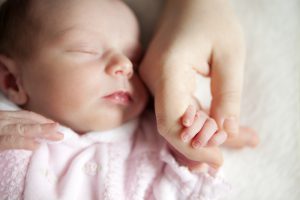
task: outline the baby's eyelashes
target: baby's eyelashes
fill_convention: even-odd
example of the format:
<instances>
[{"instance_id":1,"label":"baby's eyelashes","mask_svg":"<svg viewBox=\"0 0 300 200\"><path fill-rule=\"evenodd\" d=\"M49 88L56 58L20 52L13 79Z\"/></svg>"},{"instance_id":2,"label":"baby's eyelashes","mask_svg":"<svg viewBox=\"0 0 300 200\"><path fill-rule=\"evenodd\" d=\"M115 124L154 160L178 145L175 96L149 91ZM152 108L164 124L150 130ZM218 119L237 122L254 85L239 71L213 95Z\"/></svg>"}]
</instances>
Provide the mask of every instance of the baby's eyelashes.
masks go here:
<instances>
[{"instance_id":1,"label":"baby's eyelashes","mask_svg":"<svg viewBox=\"0 0 300 200\"><path fill-rule=\"evenodd\" d=\"M69 49L71 50L67 50L66 52L71 53L80 53L84 54L97 55L97 56L102 54L103 53L95 49Z\"/></svg>"}]
</instances>

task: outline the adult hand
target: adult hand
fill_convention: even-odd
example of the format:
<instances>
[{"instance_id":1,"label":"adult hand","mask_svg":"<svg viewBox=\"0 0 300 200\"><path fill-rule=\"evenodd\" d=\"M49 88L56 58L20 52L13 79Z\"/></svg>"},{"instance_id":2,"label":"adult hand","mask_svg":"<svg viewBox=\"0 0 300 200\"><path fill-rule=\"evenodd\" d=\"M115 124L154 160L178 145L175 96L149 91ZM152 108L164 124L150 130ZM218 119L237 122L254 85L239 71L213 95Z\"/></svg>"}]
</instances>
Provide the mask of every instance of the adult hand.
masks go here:
<instances>
[{"instance_id":1,"label":"adult hand","mask_svg":"<svg viewBox=\"0 0 300 200\"><path fill-rule=\"evenodd\" d=\"M28 111L0 111L0 151L10 149L23 149L32 150L36 149L39 145L37 139L41 139L52 140L54 141L63 139L63 135L57 132L57 130L59 125L53 121L46 118L38 114Z\"/></svg>"},{"instance_id":2,"label":"adult hand","mask_svg":"<svg viewBox=\"0 0 300 200\"><path fill-rule=\"evenodd\" d=\"M187 1L177 0L167 0L163 14L155 36L151 43L140 68L140 74L154 96L156 113L159 132L164 136L171 145L190 159L195 161L202 160L196 150L192 149L190 145L183 146L180 141L179 134L181 129L180 122L180 118L190 103L195 102L194 94L196 87L196 79L199 75L211 77L211 90L212 96L211 109L209 115L216 120L219 130L225 130L229 137L237 134L239 129L239 118L243 76L243 68L245 57L245 46L242 31L231 9L228 1L220 0L191 0ZM216 134L213 144L218 145L221 143L219 139L220 135ZM208 162L220 164L220 160L211 160Z\"/></svg>"}]
</instances>

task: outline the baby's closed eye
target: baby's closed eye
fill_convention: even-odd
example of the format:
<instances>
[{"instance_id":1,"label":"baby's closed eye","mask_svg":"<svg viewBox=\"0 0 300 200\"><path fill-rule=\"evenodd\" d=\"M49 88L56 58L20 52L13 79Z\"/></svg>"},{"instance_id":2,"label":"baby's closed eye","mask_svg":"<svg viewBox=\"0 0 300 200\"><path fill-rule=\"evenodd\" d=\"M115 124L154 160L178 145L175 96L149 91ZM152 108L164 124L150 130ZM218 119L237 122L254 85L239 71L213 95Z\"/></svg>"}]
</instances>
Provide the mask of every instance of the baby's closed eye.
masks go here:
<instances>
[{"instance_id":1,"label":"baby's closed eye","mask_svg":"<svg viewBox=\"0 0 300 200\"><path fill-rule=\"evenodd\" d=\"M88 54L95 55L99 55L103 54L103 50L102 50L98 48L86 46L78 46L80 47L75 47L69 48L65 51L71 53L79 53Z\"/></svg>"}]
</instances>

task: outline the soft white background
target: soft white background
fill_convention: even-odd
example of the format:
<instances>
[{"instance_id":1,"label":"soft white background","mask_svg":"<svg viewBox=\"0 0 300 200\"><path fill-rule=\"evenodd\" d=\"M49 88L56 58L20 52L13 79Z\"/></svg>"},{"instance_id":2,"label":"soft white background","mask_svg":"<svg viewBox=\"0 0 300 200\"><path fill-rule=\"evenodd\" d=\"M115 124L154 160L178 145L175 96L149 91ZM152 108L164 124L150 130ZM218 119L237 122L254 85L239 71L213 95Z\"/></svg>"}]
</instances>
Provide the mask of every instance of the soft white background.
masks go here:
<instances>
[{"instance_id":1,"label":"soft white background","mask_svg":"<svg viewBox=\"0 0 300 200\"><path fill-rule=\"evenodd\" d=\"M300 120L300 17L300 0L234 0L233 4L236 11L244 28L247 42L247 57L245 69L245 80L242 107L242 122L254 128L259 132L261 143L255 150L249 149L238 151L225 151L224 177L232 184L233 191L226 200L300 200L300 130L299 126ZM127 0L137 11L137 15L143 19L142 27L144 32L149 33L153 24L153 20L158 8L156 1L150 0Z\"/></svg>"},{"instance_id":2,"label":"soft white background","mask_svg":"<svg viewBox=\"0 0 300 200\"><path fill-rule=\"evenodd\" d=\"M255 150L245 150L241 152L236 152L230 151L226 152L226 161L224 169L227 179L232 183L235 190L228 200L251 200L255 199L264 200L293 200L300 199L300 131L299 127L300 119L300 81L299 77L300 71L300 0L254 0L250 1L242 0L235 0L234 4L245 30L248 47L248 55L246 64L244 94L242 106L242 121L252 126L258 131L261 138L261 145Z\"/></svg>"}]
</instances>

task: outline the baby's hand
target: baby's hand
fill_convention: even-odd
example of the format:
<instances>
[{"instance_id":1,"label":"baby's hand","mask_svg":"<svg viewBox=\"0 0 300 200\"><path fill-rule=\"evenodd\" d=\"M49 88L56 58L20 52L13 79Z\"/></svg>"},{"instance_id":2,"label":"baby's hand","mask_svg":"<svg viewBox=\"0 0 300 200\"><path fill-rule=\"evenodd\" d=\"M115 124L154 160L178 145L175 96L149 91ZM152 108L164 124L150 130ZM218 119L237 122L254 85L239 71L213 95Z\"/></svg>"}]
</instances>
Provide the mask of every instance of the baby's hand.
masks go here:
<instances>
[{"instance_id":1,"label":"baby's hand","mask_svg":"<svg viewBox=\"0 0 300 200\"><path fill-rule=\"evenodd\" d=\"M208 116L205 112L200 110L196 110L195 106L190 105L185 112L182 117L181 124L182 122L183 130L180 136L183 141L187 143L191 143L192 147L195 148L199 148L207 146L217 146L222 144L226 141L227 137L227 135L224 131L218 130L218 127L216 121Z\"/></svg>"}]
</instances>

